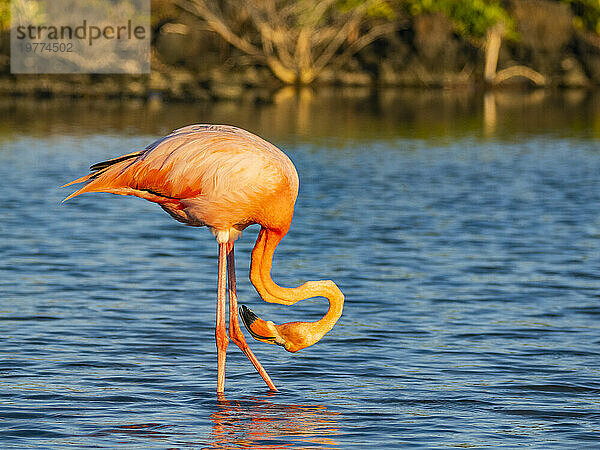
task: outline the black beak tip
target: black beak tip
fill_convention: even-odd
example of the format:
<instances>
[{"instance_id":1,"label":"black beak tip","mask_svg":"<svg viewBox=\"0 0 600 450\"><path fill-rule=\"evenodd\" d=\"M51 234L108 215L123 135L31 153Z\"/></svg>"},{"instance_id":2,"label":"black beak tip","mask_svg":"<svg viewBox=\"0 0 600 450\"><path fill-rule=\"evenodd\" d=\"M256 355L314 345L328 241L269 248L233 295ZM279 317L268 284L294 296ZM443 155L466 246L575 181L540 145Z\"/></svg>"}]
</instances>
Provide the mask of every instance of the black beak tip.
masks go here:
<instances>
[{"instance_id":1,"label":"black beak tip","mask_svg":"<svg viewBox=\"0 0 600 450\"><path fill-rule=\"evenodd\" d=\"M240 310L240 314L245 327L252 336L257 339L265 341L270 341L276 339L273 337L268 337L259 335L252 331L251 325L258 319L258 316L255 314L248 308L244 305L241 305Z\"/></svg>"},{"instance_id":2,"label":"black beak tip","mask_svg":"<svg viewBox=\"0 0 600 450\"><path fill-rule=\"evenodd\" d=\"M248 327L258 318L251 310L244 305L241 305L240 310L240 314L245 325Z\"/></svg>"}]
</instances>

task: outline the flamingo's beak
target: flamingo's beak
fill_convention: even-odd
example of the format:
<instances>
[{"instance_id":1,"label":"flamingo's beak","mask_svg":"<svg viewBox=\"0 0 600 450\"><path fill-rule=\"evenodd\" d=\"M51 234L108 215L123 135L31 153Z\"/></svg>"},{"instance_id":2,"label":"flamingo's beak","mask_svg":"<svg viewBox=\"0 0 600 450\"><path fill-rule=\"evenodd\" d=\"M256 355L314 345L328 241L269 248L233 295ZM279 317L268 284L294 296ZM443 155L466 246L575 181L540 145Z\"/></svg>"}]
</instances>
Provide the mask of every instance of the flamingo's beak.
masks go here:
<instances>
[{"instance_id":1,"label":"flamingo's beak","mask_svg":"<svg viewBox=\"0 0 600 450\"><path fill-rule=\"evenodd\" d=\"M310 327L315 324L304 322L292 322L276 325L271 321L266 321L260 318L249 309L242 305L240 308L240 314L243 322L246 328L254 338L262 342L279 345L283 347L288 351L293 353L317 342L322 336L311 332Z\"/></svg>"},{"instance_id":2,"label":"flamingo's beak","mask_svg":"<svg viewBox=\"0 0 600 450\"><path fill-rule=\"evenodd\" d=\"M277 344L276 338L271 327L275 327L272 322L267 322L259 318L255 313L245 306L243 304L240 308L240 314L245 327L254 338L265 343Z\"/></svg>"}]
</instances>

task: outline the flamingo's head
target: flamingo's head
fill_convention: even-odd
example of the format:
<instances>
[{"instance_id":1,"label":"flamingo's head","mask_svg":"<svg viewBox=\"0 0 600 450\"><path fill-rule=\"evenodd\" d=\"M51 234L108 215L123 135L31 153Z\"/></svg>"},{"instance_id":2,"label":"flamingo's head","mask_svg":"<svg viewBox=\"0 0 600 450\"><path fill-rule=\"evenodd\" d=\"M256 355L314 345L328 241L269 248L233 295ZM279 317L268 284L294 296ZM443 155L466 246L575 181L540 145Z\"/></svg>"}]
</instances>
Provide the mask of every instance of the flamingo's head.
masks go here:
<instances>
[{"instance_id":1,"label":"flamingo's head","mask_svg":"<svg viewBox=\"0 0 600 450\"><path fill-rule=\"evenodd\" d=\"M241 306L240 313L245 327L256 340L267 343L279 345L283 347L290 352L296 352L313 344L320 340L325 333L321 333L313 329L315 324L311 322L290 322L279 325L275 325L272 321L266 321L260 318L245 306Z\"/></svg>"}]
</instances>

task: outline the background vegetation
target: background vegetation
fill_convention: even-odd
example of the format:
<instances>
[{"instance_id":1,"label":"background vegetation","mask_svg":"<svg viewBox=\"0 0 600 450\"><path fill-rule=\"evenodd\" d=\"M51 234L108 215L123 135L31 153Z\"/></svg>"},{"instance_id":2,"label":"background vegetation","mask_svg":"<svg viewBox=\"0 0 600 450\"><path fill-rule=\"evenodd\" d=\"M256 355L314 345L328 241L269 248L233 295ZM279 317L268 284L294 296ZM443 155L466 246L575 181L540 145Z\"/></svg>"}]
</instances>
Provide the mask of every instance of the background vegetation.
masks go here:
<instances>
[{"instance_id":1,"label":"background vegetation","mask_svg":"<svg viewBox=\"0 0 600 450\"><path fill-rule=\"evenodd\" d=\"M600 83L600 2L595 0L253 0L152 0L152 75L136 77L46 77L49 96L61 92L69 95L156 96L189 101L200 98L237 98L252 87L257 98L267 98L284 85L335 85L369 87L386 86L436 87L521 85L543 87L592 87ZM0 92L26 94L36 91L39 80L10 75L9 48L10 4L8 0L0 0L0 68L3 73ZM99 89L85 89L92 83Z\"/></svg>"}]
</instances>

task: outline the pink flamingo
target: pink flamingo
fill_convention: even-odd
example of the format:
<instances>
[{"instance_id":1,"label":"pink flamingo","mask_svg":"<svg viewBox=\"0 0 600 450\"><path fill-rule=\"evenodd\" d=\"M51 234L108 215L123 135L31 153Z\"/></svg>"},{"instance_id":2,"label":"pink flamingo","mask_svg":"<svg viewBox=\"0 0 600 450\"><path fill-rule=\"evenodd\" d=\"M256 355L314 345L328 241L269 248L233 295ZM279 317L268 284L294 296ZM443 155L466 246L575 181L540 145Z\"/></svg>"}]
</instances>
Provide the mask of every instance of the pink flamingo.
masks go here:
<instances>
[{"instance_id":1,"label":"pink flamingo","mask_svg":"<svg viewBox=\"0 0 600 450\"><path fill-rule=\"evenodd\" d=\"M67 197L64 201L86 192L103 192L140 197L158 204L176 220L192 226L208 226L218 242L219 252L216 325L216 338L218 361L217 392L224 393L226 349L229 341L225 324L226 281L227 276L229 299L229 336L250 360L271 390L276 389L268 374L250 349L239 326L234 263L234 242L250 224L261 224L261 229L251 255L250 280L263 300L273 303L292 305L303 299L320 296L329 299L329 309L321 319L315 322L291 322L278 325L259 318L245 306L240 307L240 313L247 329L256 340L282 346L288 351L295 352L314 344L330 331L342 314L344 296L335 283L329 280L306 282L295 289L278 286L271 278L272 261L275 249L290 228L299 182L295 167L288 157L272 144L249 132L232 126L218 125L191 125L174 131L142 150L92 165L91 173L65 185L85 182L84 186Z\"/></svg>"}]
</instances>

